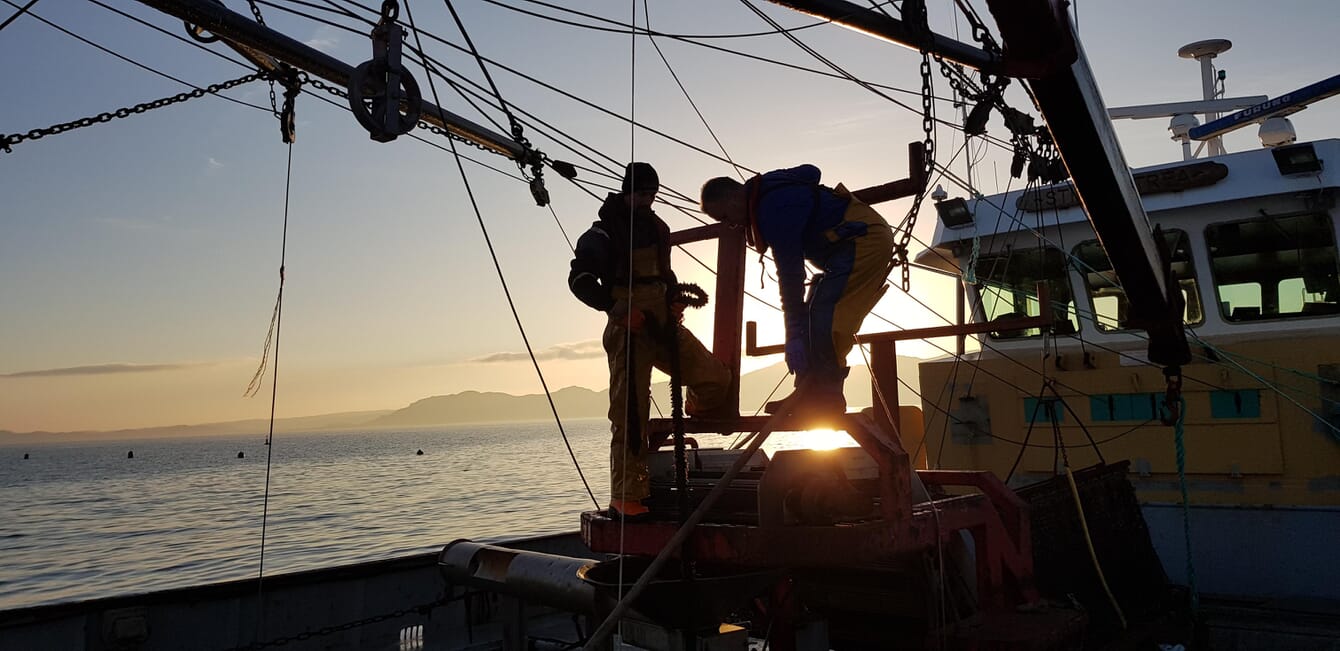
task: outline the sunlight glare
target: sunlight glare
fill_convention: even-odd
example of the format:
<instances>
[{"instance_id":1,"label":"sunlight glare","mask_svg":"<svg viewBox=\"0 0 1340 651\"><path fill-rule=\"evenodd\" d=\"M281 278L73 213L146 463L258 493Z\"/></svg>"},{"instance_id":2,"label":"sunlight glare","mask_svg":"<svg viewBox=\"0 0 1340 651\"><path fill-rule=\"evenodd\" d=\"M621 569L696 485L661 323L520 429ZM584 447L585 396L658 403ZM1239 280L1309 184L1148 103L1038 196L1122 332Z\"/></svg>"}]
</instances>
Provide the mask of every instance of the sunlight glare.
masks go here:
<instances>
[{"instance_id":1,"label":"sunlight glare","mask_svg":"<svg viewBox=\"0 0 1340 651\"><path fill-rule=\"evenodd\" d=\"M857 443L846 433L828 429L812 429L802 433L800 440L804 447L815 450L829 450L844 447L855 447Z\"/></svg>"}]
</instances>

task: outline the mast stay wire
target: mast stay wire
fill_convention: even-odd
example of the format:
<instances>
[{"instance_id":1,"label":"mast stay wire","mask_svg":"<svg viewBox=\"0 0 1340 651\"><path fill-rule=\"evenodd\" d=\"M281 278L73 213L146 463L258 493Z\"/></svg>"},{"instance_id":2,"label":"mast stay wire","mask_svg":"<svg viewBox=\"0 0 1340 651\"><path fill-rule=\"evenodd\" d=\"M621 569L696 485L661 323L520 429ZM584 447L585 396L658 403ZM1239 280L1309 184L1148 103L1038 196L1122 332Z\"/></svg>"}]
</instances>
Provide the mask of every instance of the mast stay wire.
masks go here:
<instances>
[{"instance_id":1,"label":"mast stay wire","mask_svg":"<svg viewBox=\"0 0 1340 651\"><path fill-rule=\"evenodd\" d=\"M274 448L274 433L280 354L280 337L282 326L282 304L286 265L287 233L291 192L293 142L286 142L286 172L284 198L283 223L281 234L281 257L279 269L279 283L276 301L269 332L266 337L260 368L256 371L258 377L263 373L272 337L274 361L272 365L271 398L266 446L266 467L264 487L257 585L257 621L256 640L262 639L265 616L263 596L264 564L266 546L272 463ZM253 386L248 388L249 394L243 394L247 397L254 396L259 386L253 377Z\"/></svg>"},{"instance_id":2,"label":"mast stay wire","mask_svg":"<svg viewBox=\"0 0 1340 651\"><path fill-rule=\"evenodd\" d=\"M458 154L455 158L460 176L490 255L510 310L539 380L544 390L564 443L588 495L598 509L599 505L577 459L556 408L542 371L527 336L490 237L461 159ZM415 25L409 1L403 4L416 41L419 45L419 31ZM440 107L437 91L431 75L427 78L436 106ZM447 139L454 155L458 152L454 139Z\"/></svg>"},{"instance_id":3,"label":"mast stay wire","mask_svg":"<svg viewBox=\"0 0 1340 651\"><path fill-rule=\"evenodd\" d=\"M3 30L20 17L26 13L32 6L36 4L38 0L29 0L26 4L18 8L16 12L11 15L0 24L0 30Z\"/></svg>"},{"instance_id":4,"label":"mast stay wire","mask_svg":"<svg viewBox=\"0 0 1340 651\"><path fill-rule=\"evenodd\" d=\"M648 39L690 105L709 134L720 149L723 155L727 159L737 175L743 180L744 176L741 172L741 166L737 165L686 88L654 37L650 35L649 0L643 0L644 18L647 25Z\"/></svg>"},{"instance_id":5,"label":"mast stay wire","mask_svg":"<svg viewBox=\"0 0 1340 651\"><path fill-rule=\"evenodd\" d=\"M849 73L845 76L789 64L764 57L759 57L719 47L687 40L687 42L709 48L743 56L774 65L802 70L832 78L850 81L855 80L858 84L874 89L881 88L892 91L921 95L921 93L861 80L854 77ZM546 83L488 57L483 57L484 61L521 78L617 118L627 119L609 110ZM328 21L266 0L257 0L262 3L334 27L362 34L346 26ZM731 164L729 161L645 125L639 125L653 133L681 145L689 147L721 162ZM984 134L981 138L1004 151L1013 151L1013 147L1009 143L989 134ZM446 40L428 31L423 31L424 36L467 54L466 48ZM962 126L937 117L935 123L957 130L962 130ZM881 96L903 108L919 114L917 110L880 92ZM338 0L364 10L371 10L350 0ZM935 97L940 102L950 102L950 99ZM291 3L297 3L301 0L285 0ZM324 0L330 5L336 0ZM596 16L590 16L602 20L609 20ZM622 25L616 21L609 21Z\"/></svg>"},{"instance_id":6,"label":"mast stay wire","mask_svg":"<svg viewBox=\"0 0 1340 651\"><path fill-rule=\"evenodd\" d=\"M835 79L848 80L844 75L790 63L762 56L700 42L699 39L706 40L721 38L738 38L748 36L767 36L784 34L800 31L801 28L786 28L779 30L754 34L701 35L678 34L650 31L645 32L649 36L659 36L781 67ZM637 26L630 26L615 20L535 0L523 0L523 1L610 24L617 25L622 29L609 30L600 27L566 21L550 16L527 11L496 0L482 0L512 11L571 26L600 31L615 31L619 33L627 33L630 29L637 30ZM877 88L908 95L921 96L921 92L874 82L866 82ZM831 23L830 20L805 27L815 27ZM948 102L953 100L941 97L935 97L936 101ZM294 2L301 0L288 0Z\"/></svg>"},{"instance_id":7,"label":"mast stay wire","mask_svg":"<svg viewBox=\"0 0 1340 651\"><path fill-rule=\"evenodd\" d=\"M159 70L114 51L53 22L29 10L27 15L40 22L94 48L134 66L156 75L197 90L203 90L203 87L170 74ZM210 93L210 95L250 108L256 109L271 113L269 108L251 103L218 93ZM0 1L13 7L19 6L10 0L0 0Z\"/></svg>"}]
</instances>

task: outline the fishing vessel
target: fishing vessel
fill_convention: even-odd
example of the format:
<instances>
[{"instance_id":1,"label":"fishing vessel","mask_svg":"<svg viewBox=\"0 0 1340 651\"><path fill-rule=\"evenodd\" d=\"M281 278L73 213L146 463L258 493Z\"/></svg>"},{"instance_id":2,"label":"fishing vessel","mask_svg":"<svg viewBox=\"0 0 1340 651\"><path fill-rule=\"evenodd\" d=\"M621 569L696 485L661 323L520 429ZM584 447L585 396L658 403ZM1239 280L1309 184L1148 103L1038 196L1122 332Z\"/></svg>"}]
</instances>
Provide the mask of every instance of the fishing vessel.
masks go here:
<instances>
[{"instance_id":1,"label":"fishing vessel","mask_svg":"<svg viewBox=\"0 0 1340 651\"><path fill-rule=\"evenodd\" d=\"M597 510L580 515L580 534L493 545L456 540L434 555L164 592L23 609L0 614L0 640L6 648L608 648L664 649L1075 648L1216 642L1220 648L1323 648L1335 640L1324 610L1295 607L1287 630L1236 631L1223 620L1254 616L1273 625L1283 616L1258 602L1233 602L1232 616L1210 621L1196 594L1335 598L1333 570L1316 566L1336 525L1334 384L1340 377L1324 351L1340 305L1332 194L1339 141L1293 142L1280 116L1340 89L1333 78L1293 99L1229 102L1208 81L1205 100L1171 108L1135 107L1141 117L1167 112L1190 160L1128 171L1062 2L991 2L1005 47L971 46L929 31L909 1L900 16L836 1L779 3L919 48L927 70L931 56L987 71L972 100L1011 121L1022 114L1001 104L1001 78L1026 77L1048 129L1014 121L1015 152L1029 188L990 196L929 196L939 220L930 248L914 261L962 279L960 318L941 328L864 333L857 340L869 346L872 408L823 424L783 416L653 422L667 449L654 458L653 521L626 523ZM524 165L538 203L547 200L540 170L575 173L524 143L448 113L395 77L402 27L386 4L373 35L375 59L354 67L312 50L252 20L203 0L154 0L146 3L184 20L196 36L217 35L288 87L322 77L347 90L351 108L376 140L402 136L419 119ZM711 224L675 233L676 243L715 242L717 256L713 350L739 377L742 356L777 354L743 323L745 251L742 233ZM951 356L921 365L921 408L896 405L898 341L958 338ZM928 141L909 146L907 179L855 191L866 202L929 195L935 167ZM761 454L768 433L819 426L847 431L859 448ZM1214 140L1223 122L1197 124L1185 117L1235 110L1233 126L1265 120L1267 149L1229 154ZM1225 50L1222 43L1198 43L1186 52L1205 61ZM745 433L739 446L712 450L709 435ZM1208 157L1191 159L1191 141L1208 140ZM1272 550L1286 536L1293 548L1285 560ZM968 353L965 339L980 335L981 351ZM1167 585L1165 569L1187 589Z\"/></svg>"}]
</instances>

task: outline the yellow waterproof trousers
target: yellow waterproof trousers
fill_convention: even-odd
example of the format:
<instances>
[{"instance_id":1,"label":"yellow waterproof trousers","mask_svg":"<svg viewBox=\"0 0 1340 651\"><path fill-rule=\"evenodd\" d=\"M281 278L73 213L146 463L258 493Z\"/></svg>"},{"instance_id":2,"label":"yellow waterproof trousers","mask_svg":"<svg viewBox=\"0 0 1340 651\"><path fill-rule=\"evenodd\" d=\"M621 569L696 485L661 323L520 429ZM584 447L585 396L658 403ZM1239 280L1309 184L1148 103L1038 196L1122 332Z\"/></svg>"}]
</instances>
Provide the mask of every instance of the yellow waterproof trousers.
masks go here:
<instances>
[{"instance_id":1,"label":"yellow waterproof trousers","mask_svg":"<svg viewBox=\"0 0 1340 651\"><path fill-rule=\"evenodd\" d=\"M832 323L832 339L838 367L845 367L845 360L854 345L854 336L859 331L863 321L885 292L885 281L890 271L895 243L892 229L877 211L853 198L844 216L844 221L858 221L868 224L867 234L854 239L854 262L844 290L833 310Z\"/></svg>"},{"instance_id":2,"label":"yellow waterproof trousers","mask_svg":"<svg viewBox=\"0 0 1340 651\"><path fill-rule=\"evenodd\" d=\"M664 302L664 293L636 291L632 304L648 316L648 323L638 332L630 335L622 319L612 317L604 330L603 343L608 357L610 372L610 408L608 413L612 434L610 449L611 495L613 499L640 500L650 495L650 480L647 462L651 371L654 367L668 374L671 370L671 351L667 341L658 340L658 336L668 325L674 327L677 338L682 383L686 388L686 412L691 415L715 412L727 405L731 374L724 364L714 357L693 334L670 318ZM628 414L629 393L634 392L638 413ZM628 371L630 345L633 360L631 377ZM614 310L618 314L629 301L620 300L621 305Z\"/></svg>"}]
</instances>

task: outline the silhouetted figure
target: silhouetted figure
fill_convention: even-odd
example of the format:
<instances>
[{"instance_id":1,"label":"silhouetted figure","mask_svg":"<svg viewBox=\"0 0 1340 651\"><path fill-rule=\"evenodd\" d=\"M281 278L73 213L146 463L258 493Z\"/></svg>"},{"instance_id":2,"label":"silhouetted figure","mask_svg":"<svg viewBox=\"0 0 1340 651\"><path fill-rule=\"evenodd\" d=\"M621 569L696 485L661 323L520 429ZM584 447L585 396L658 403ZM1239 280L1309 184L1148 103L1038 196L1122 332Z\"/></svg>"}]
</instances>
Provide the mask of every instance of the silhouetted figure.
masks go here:
<instances>
[{"instance_id":1,"label":"silhouetted figure","mask_svg":"<svg viewBox=\"0 0 1340 651\"><path fill-rule=\"evenodd\" d=\"M240 459L244 458L244 452L240 451L237 454L237 458Z\"/></svg>"},{"instance_id":2,"label":"silhouetted figure","mask_svg":"<svg viewBox=\"0 0 1340 651\"><path fill-rule=\"evenodd\" d=\"M23 457L23 459L27 460L30 458L29 453L25 453Z\"/></svg>"},{"instance_id":3,"label":"silhouetted figure","mask_svg":"<svg viewBox=\"0 0 1340 651\"><path fill-rule=\"evenodd\" d=\"M416 456L420 456L424 455L424 451L421 449L419 449L416 454Z\"/></svg>"},{"instance_id":4,"label":"silhouetted figure","mask_svg":"<svg viewBox=\"0 0 1340 651\"><path fill-rule=\"evenodd\" d=\"M132 459L134 458L134 454L133 450L129 451L127 455L127 459Z\"/></svg>"}]
</instances>

